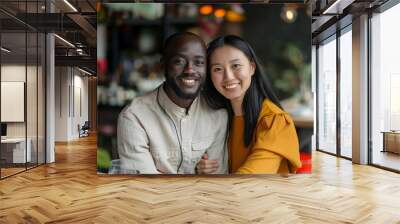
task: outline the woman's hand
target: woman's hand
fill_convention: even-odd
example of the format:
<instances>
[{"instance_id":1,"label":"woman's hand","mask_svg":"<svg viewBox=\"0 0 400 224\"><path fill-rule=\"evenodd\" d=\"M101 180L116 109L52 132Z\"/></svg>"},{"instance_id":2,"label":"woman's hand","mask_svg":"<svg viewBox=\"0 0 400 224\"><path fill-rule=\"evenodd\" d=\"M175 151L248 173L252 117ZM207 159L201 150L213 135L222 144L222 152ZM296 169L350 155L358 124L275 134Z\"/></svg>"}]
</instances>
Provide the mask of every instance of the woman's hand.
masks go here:
<instances>
[{"instance_id":1,"label":"woman's hand","mask_svg":"<svg viewBox=\"0 0 400 224\"><path fill-rule=\"evenodd\" d=\"M208 156L206 152L202 157L201 159L196 166L196 173L199 174L210 174L214 172L218 169L219 165L217 160L210 160L209 161Z\"/></svg>"}]
</instances>

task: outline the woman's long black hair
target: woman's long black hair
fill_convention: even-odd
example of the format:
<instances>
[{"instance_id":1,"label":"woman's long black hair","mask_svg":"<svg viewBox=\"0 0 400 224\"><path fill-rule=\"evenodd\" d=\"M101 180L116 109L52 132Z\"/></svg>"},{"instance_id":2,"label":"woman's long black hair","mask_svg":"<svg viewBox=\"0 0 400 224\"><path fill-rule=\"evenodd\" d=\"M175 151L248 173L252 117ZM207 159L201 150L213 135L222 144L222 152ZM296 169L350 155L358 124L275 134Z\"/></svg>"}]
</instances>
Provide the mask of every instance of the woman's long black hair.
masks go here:
<instances>
[{"instance_id":1,"label":"woman's long black hair","mask_svg":"<svg viewBox=\"0 0 400 224\"><path fill-rule=\"evenodd\" d=\"M209 106L215 109L219 109L223 108L227 109L229 116L228 130L230 130L230 125L234 116L230 101L218 92L214 86L211 79L210 61L210 57L217 48L227 45L231 46L243 52L251 62L254 62L256 66L255 72L251 79L251 83L243 99L242 107L244 114L244 141L246 148L250 145L257 123L264 99L268 99L281 108L279 101L272 89L272 87L267 75L265 74L261 65L254 51L248 43L240 37L232 35L218 37L218 38L209 43L207 50L207 57L208 63L207 74L203 92L203 94Z\"/></svg>"}]
</instances>

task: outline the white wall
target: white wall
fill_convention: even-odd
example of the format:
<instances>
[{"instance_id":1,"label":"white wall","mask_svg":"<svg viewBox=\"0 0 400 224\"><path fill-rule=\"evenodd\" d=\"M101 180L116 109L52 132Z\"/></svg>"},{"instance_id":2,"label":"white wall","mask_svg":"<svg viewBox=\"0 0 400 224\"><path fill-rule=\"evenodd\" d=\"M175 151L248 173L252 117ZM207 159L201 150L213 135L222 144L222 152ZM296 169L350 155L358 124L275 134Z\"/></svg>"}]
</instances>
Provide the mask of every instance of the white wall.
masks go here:
<instances>
[{"instance_id":1,"label":"white wall","mask_svg":"<svg viewBox=\"0 0 400 224\"><path fill-rule=\"evenodd\" d=\"M73 82L74 90L73 95L74 103L74 112L76 113L72 113L73 117L72 122L72 133L71 131L72 136L77 137L79 133L77 128L78 124L83 125L85 121L88 121L88 80L87 76L80 76L84 73L82 73L78 70L74 69L74 84Z\"/></svg>"},{"instance_id":2,"label":"white wall","mask_svg":"<svg viewBox=\"0 0 400 224\"><path fill-rule=\"evenodd\" d=\"M69 107L68 102L69 98L68 93L69 92L68 88L70 81L68 74L68 67L56 67L55 70L55 141L68 141L68 116L69 118L68 109Z\"/></svg>"},{"instance_id":3,"label":"white wall","mask_svg":"<svg viewBox=\"0 0 400 224\"><path fill-rule=\"evenodd\" d=\"M83 125L88 119L88 78L81 72L78 69L70 67L56 67L56 83L55 106L55 116L56 124L55 141L67 141L79 138L78 128L78 124ZM81 106L81 112L80 114L79 106Z\"/></svg>"}]
</instances>

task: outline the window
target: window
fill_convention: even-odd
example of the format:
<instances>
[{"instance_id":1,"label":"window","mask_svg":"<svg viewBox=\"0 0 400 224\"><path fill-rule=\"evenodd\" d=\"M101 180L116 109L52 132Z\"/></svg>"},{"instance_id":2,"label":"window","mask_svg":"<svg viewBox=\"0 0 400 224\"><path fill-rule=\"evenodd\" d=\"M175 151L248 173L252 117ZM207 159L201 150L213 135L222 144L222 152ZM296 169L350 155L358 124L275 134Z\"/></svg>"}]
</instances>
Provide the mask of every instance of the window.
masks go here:
<instances>
[{"instance_id":1,"label":"window","mask_svg":"<svg viewBox=\"0 0 400 224\"><path fill-rule=\"evenodd\" d=\"M352 158L352 36L351 25L349 27L345 29L340 37L340 154L345 157Z\"/></svg>"},{"instance_id":2,"label":"window","mask_svg":"<svg viewBox=\"0 0 400 224\"><path fill-rule=\"evenodd\" d=\"M4 115L0 121L6 132L2 133L2 138L0 146L0 179L10 176L45 163L45 67L44 69L46 55L45 50L45 34L38 30L26 25L22 22L3 12L0 12L1 21L0 24L0 83L1 96L0 112ZM21 17L26 13L40 13L40 6L46 2L42 1L27 2L25 1L0 1L0 8L5 7L13 8L18 7ZM14 95L14 98L8 97L4 97ZM13 110L11 106L18 109ZM14 102L9 99L15 99ZM7 103L4 99L8 99Z\"/></svg>"},{"instance_id":3,"label":"window","mask_svg":"<svg viewBox=\"0 0 400 224\"><path fill-rule=\"evenodd\" d=\"M324 151L332 153L336 153L336 36L331 36L326 42L319 45L318 52L318 89L318 122L318 149Z\"/></svg>"},{"instance_id":4,"label":"window","mask_svg":"<svg viewBox=\"0 0 400 224\"><path fill-rule=\"evenodd\" d=\"M371 126L372 154L371 155L373 164L397 170L400 170L400 133L400 102L399 98L400 92L400 64L398 60L398 52L400 52L400 31L397 27L400 20L400 6L399 4L379 14L375 14L371 19L371 70L371 100L370 98L371 109L370 114L372 123Z\"/></svg>"}]
</instances>

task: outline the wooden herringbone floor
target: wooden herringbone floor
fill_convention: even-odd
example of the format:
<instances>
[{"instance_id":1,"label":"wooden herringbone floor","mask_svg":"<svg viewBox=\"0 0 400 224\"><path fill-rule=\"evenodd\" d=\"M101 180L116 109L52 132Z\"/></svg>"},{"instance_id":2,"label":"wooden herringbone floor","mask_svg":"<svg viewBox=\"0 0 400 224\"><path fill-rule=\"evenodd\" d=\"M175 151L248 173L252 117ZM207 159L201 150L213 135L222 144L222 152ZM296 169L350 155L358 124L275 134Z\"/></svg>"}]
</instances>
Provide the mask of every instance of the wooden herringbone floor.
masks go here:
<instances>
[{"instance_id":1,"label":"wooden herringbone floor","mask_svg":"<svg viewBox=\"0 0 400 224\"><path fill-rule=\"evenodd\" d=\"M157 177L97 176L96 171L96 138L90 137L67 144L57 144L56 163L40 167L4 180L0 181L0 223L173 223L381 223L400 223L400 175L367 166L352 165L350 161L336 158L316 151L313 162L314 172L310 175L297 175L286 178L277 176L217 177Z\"/></svg>"}]
</instances>

